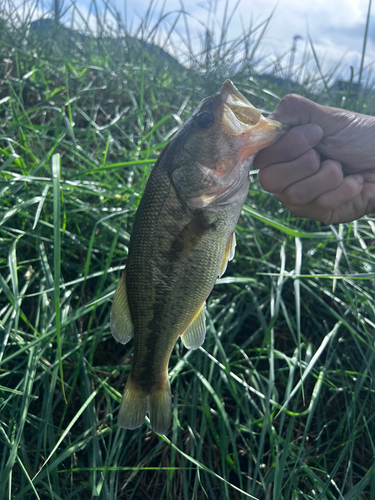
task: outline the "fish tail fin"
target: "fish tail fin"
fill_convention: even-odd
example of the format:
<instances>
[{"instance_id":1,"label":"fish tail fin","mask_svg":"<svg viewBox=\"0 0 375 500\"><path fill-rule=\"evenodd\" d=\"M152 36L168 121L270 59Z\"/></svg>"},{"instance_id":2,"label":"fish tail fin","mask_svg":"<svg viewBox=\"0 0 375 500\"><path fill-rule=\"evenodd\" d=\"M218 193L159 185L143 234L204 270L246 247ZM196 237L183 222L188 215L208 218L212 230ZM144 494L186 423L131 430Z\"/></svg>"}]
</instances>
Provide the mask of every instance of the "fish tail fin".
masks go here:
<instances>
[{"instance_id":1,"label":"fish tail fin","mask_svg":"<svg viewBox=\"0 0 375 500\"><path fill-rule=\"evenodd\" d=\"M144 422L145 415L148 411L150 415L151 426L154 431L164 435L170 427L171 421L172 406L170 385L167 377L165 381L164 387L147 394L137 388L129 375L121 403L118 418L118 425L123 428L134 429L141 426Z\"/></svg>"},{"instance_id":2,"label":"fish tail fin","mask_svg":"<svg viewBox=\"0 0 375 500\"><path fill-rule=\"evenodd\" d=\"M152 429L160 434L165 434L168 430L170 428L172 415L172 406L171 393L169 381L167 376L165 381L165 385L162 389L152 392L149 397L149 410L150 418Z\"/></svg>"},{"instance_id":3,"label":"fish tail fin","mask_svg":"<svg viewBox=\"0 0 375 500\"><path fill-rule=\"evenodd\" d=\"M149 396L142 391L138 390L132 381L131 376L129 376L125 389L121 403L118 418L118 425L123 428L134 429L142 425L146 414L148 410Z\"/></svg>"}]
</instances>

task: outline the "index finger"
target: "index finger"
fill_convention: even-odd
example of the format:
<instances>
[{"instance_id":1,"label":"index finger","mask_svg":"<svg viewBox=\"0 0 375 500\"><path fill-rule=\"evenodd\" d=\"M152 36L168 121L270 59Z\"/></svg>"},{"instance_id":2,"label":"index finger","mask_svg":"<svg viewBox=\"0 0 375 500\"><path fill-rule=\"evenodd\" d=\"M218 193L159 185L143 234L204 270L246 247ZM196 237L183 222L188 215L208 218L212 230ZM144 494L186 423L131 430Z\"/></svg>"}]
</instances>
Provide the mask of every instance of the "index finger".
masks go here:
<instances>
[{"instance_id":1,"label":"index finger","mask_svg":"<svg viewBox=\"0 0 375 500\"><path fill-rule=\"evenodd\" d=\"M260 151L254 159L253 166L260 169L275 163L283 163L297 159L317 144L323 138L323 131L321 127L315 124L307 124L292 128L283 138L271 146Z\"/></svg>"}]
</instances>

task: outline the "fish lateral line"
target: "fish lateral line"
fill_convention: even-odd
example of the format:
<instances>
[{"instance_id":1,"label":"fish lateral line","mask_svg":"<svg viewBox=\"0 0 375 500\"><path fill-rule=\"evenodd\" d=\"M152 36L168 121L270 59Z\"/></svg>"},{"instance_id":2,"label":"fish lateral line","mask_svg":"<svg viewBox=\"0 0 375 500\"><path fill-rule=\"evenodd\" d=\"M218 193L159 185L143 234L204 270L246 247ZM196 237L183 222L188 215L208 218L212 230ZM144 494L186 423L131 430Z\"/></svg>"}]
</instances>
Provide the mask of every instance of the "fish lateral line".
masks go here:
<instances>
[{"instance_id":1,"label":"fish lateral line","mask_svg":"<svg viewBox=\"0 0 375 500\"><path fill-rule=\"evenodd\" d=\"M134 354L132 367L126 385L118 416L118 426L134 430L143 424L146 413L150 415L151 426L154 431L164 434L169 429L172 418L172 400L167 368L175 343L180 337L187 348L196 349L203 343L206 332L205 303L218 277L224 273L228 263L234 256L236 242L235 229L249 189L249 172L254 154L279 140L288 131L281 123L267 119L227 80L216 94L203 100L161 153L149 178L135 216L130 238L126 271L121 278L113 303L110 321L112 335L124 344L134 337Z\"/></svg>"}]
</instances>

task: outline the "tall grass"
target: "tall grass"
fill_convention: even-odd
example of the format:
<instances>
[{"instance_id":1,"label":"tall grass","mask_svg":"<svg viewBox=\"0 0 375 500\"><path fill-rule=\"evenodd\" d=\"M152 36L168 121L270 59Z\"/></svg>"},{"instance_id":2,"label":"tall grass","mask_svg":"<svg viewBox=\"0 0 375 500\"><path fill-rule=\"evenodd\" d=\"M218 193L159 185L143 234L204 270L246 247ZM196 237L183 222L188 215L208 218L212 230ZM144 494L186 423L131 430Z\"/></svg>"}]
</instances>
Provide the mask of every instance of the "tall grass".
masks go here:
<instances>
[{"instance_id":1,"label":"tall grass","mask_svg":"<svg viewBox=\"0 0 375 500\"><path fill-rule=\"evenodd\" d=\"M133 432L117 428L117 412L131 364L132 346L116 344L109 331L109 311L117 282L125 264L132 220L151 167L170 137L204 96L215 90L230 76L255 105L271 112L284 90L268 87L256 72L263 27L252 26L232 42L226 35L231 15L229 7L220 34L212 33L210 19L203 24L201 49L194 49L186 11L163 17L151 26L151 13L132 31L141 41L135 40L108 3L103 7L94 2L89 9L97 16L94 28L73 3L65 6L86 30L86 36L69 34L62 28L41 34L29 32L27 27L38 4L26 4L22 12L9 5L1 14L0 47L0 439L0 499L204 499L375 499L374 263L375 220L369 216L334 228L295 218L259 187L255 173L251 173L251 188L237 228L237 253L207 302L207 339L198 351L187 351L178 341L169 364L173 395L173 426L165 437L151 432L148 423ZM306 74L297 91L321 101L335 103L324 91L324 78ZM165 48L189 62L185 67L155 49L159 33ZM353 108L366 104L361 96L341 101ZM177 26L177 16L187 24L185 34Z\"/></svg>"}]
</instances>

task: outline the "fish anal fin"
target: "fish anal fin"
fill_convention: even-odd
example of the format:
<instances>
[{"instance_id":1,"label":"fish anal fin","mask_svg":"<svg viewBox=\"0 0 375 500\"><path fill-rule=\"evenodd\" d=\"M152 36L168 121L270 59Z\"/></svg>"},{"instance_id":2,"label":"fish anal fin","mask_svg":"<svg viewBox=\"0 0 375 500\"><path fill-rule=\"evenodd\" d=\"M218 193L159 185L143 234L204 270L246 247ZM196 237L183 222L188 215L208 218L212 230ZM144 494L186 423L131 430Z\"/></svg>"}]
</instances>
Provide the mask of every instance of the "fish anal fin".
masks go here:
<instances>
[{"instance_id":1,"label":"fish anal fin","mask_svg":"<svg viewBox=\"0 0 375 500\"><path fill-rule=\"evenodd\" d=\"M195 315L191 323L183 333L181 336L183 342L186 348L191 349L196 349L202 345L204 341L206 332L205 309L205 301Z\"/></svg>"},{"instance_id":2,"label":"fish anal fin","mask_svg":"<svg viewBox=\"0 0 375 500\"><path fill-rule=\"evenodd\" d=\"M126 271L124 271L121 277L116 290L112 305L110 316L110 326L113 337L119 342L125 344L133 338L133 326L128 301L126 287Z\"/></svg>"},{"instance_id":3,"label":"fish anal fin","mask_svg":"<svg viewBox=\"0 0 375 500\"><path fill-rule=\"evenodd\" d=\"M229 238L226 247L220 269L219 274L219 278L223 275L226 270L229 261L233 259L235 254L236 240L235 233L233 232Z\"/></svg>"}]
</instances>

